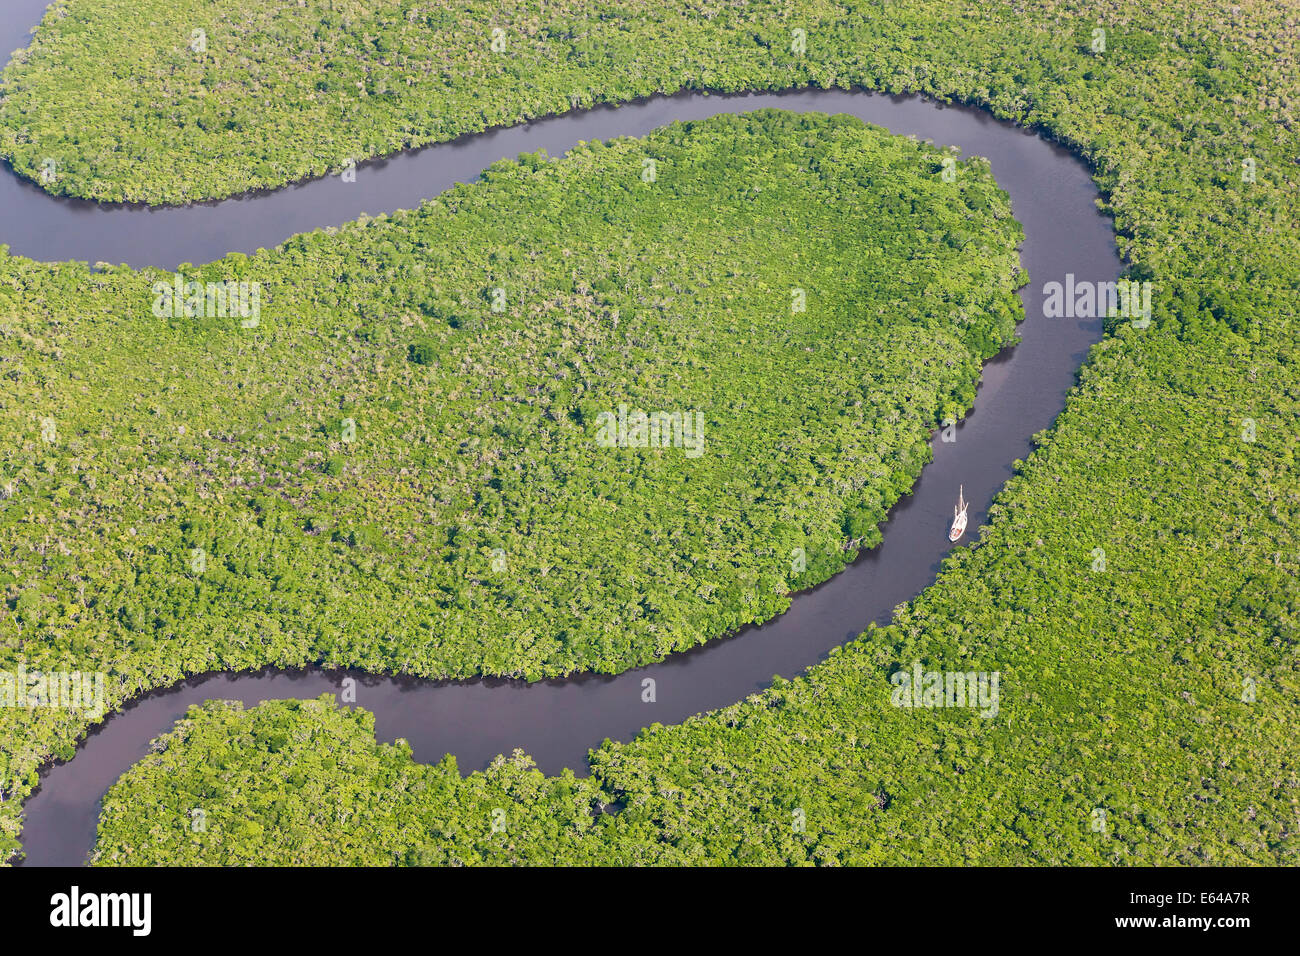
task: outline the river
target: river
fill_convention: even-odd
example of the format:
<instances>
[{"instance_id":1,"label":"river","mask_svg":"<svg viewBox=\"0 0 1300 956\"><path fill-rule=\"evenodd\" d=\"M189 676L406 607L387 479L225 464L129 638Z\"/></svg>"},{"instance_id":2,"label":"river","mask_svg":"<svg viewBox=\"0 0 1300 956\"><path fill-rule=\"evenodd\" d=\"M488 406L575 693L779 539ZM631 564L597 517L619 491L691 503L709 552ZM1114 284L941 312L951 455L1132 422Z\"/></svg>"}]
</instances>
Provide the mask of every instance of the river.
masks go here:
<instances>
[{"instance_id":1,"label":"river","mask_svg":"<svg viewBox=\"0 0 1300 956\"><path fill-rule=\"evenodd\" d=\"M1110 222L1096 207L1098 192L1082 160L1054 142L976 109L857 91L800 91L776 94L718 95L687 93L573 113L471 136L359 165L355 183L336 176L226 201L156 209L54 198L7 170L0 177L0 239L15 254L46 260L105 260L170 268L275 246L297 233L419 204L457 183L473 181L492 162L542 148L558 156L580 141L644 134L667 123L764 108L851 114L872 124L987 158L1027 235L1020 257L1032 280L1020 293L1026 314L1019 343L986 363L972 413L957 427L955 442L933 441L934 456L912 491L891 510L881 545L825 584L796 596L788 612L774 620L616 677L583 675L531 684L508 680L430 681L357 674L357 704L375 713L379 740L406 739L423 762L454 753L463 772L482 768L495 756L521 747L549 774L566 767L585 774L587 750L607 738L626 741L651 722L670 724L734 702L768 685L773 675L794 676L908 601L932 582L950 546L946 534L959 483L970 502L970 532L958 546L970 546L995 494L1032 447L1031 436L1053 424L1089 348L1102 336L1101 320L1044 318L1042 284L1073 274L1076 281L1114 281L1121 269ZM30 865L80 864L93 846L100 801L107 789L192 704L215 698L257 701L337 692L344 674L310 671L203 675L132 701L93 730L70 761L45 768L39 789L27 800L22 838ZM12 0L1 17L0 40L8 51L23 46L44 5L43 0ZM642 681L656 681L656 701L642 702Z\"/></svg>"}]
</instances>

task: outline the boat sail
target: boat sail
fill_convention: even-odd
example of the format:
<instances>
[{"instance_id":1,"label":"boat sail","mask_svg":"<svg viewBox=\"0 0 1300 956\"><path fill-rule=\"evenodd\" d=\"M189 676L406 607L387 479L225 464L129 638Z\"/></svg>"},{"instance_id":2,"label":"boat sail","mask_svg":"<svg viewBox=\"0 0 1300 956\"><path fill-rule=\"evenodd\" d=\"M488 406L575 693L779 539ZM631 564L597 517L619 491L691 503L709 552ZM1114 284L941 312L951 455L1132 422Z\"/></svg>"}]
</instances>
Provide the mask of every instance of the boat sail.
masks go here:
<instances>
[{"instance_id":1,"label":"boat sail","mask_svg":"<svg viewBox=\"0 0 1300 956\"><path fill-rule=\"evenodd\" d=\"M954 518L949 535L949 541L956 542L963 536L967 525L967 513L968 503L964 501L964 487L959 486L959 498L958 503L954 508Z\"/></svg>"}]
</instances>

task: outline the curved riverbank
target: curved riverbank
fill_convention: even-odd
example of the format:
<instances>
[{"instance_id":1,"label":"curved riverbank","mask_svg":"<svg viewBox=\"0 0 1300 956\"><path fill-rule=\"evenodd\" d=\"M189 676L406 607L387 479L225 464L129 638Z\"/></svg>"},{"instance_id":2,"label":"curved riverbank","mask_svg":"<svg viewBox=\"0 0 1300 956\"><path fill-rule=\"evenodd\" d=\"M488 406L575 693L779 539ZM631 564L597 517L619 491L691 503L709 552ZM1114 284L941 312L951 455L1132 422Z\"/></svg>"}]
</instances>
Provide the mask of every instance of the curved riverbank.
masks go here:
<instances>
[{"instance_id":1,"label":"curved riverbank","mask_svg":"<svg viewBox=\"0 0 1300 956\"><path fill-rule=\"evenodd\" d=\"M836 91L806 92L739 96L681 95L580 113L471 137L360 167L355 184L335 178L205 206L150 210L57 200L24 183L35 204L24 215L28 235L12 242L8 217L0 226L15 252L46 258L103 259L106 251L132 264L171 264L164 249L177 261L199 261L276 244L296 232L417 204L457 182L469 181L493 161L542 148L556 156L582 140L641 134L669 122L766 107L848 113L902 135L914 135L987 157L1027 234L1021 261L1033 280L1021 293L1026 315L1019 345L987 363L973 413L959 426L955 443L933 442L934 458L912 492L892 510L881 546L829 582L796 598L787 614L769 623L618 677L588 676L529 684L510 681L436 682L362 676L355 703L375 713L380 739L407 738L419 760L435 760L452 751L465 769L478 769L499 753L522 747L547 771L584 768L586 751L606 737L626 740L652 721L667 724L735 701L767 684L773 674L793 675L927 587L949 548L946 532L953 489L962 483L972 504L972 528L982 523L992 496L1031 447L1032 436L1055 420L1088 348L1101 336L1100 321L1043 318L1042 284L1072 273L1078 281L1112 281L1119 269L1109 222L1096 209L1097 192L1083 164L1061 147L976 110L940 106L929 101ZM212 698L312 697L339 688L336 673L209 674L145 696L112 715L83 742L73 760L48 769L37 792L27 801L23 837L29 863L78 863L91 847L101 794L190 704ZM657 703L643 704L640 689L645 677L656 680ZM18 182L12 175L0 181L0 192ZM69 232L69 217L86 228Z\"/></svg>"}]
</instances>

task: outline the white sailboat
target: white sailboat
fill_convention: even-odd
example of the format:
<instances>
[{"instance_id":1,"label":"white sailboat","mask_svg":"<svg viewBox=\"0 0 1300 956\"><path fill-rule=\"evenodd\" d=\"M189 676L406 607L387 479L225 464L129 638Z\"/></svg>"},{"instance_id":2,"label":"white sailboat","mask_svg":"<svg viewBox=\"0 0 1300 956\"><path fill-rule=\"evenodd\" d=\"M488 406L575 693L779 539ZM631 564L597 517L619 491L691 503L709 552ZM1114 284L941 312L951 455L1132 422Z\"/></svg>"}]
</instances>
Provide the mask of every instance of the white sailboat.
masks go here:
<instances>
[{"instance_id":1,"label":"white sailboat","mask_svg":"<svg viewBox=\"0 0 1300 956\"><path fill-rule=\"evenodd\" d=\"M959 486L959 499L957 504L954 508L954 517L949 536L950 542L957 542L963 535L967 526L967 513L968 503L964 501L964 487Z\"/></svg>"}]
</instances>

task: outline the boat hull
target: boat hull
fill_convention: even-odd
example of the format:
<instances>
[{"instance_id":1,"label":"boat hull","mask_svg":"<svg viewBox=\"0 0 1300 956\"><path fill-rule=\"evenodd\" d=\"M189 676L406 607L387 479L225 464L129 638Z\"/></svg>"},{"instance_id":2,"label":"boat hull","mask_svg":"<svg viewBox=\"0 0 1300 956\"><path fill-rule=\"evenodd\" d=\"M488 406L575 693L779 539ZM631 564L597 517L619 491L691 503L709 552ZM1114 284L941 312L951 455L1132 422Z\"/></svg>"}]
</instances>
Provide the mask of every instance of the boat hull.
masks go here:
<instances>
[{"instance_id":1,"label":"boat hull","mask_svg":"<svg viewBox=\"0 0 1300 956\"><path fill-rule=\"evenodd\" d=\"M965 513L961 513L954 521L949 533L949 541L956 542L964 535L967 525L967 521Z\"/></svg>"}]
</instances>

